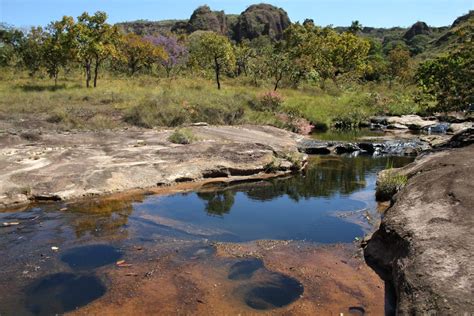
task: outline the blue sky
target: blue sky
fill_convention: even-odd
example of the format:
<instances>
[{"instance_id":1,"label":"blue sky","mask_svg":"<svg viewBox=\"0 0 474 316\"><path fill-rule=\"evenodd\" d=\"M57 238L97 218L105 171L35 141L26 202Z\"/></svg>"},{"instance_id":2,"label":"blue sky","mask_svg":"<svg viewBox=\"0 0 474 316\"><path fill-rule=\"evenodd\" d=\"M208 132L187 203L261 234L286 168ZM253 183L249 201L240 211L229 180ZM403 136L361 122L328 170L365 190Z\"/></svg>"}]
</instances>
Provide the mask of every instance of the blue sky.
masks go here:
<instances>
[{"instance_id":1,"label":"blue sky","mask_svg":"<svg viewBox=\"0 0 474 316\"><path fill-rule=\"evenodd\" d=\"M419 20L424 21L433 26L450 25L454 19L474 8L474 0L272 0L266 2L283 8L288 12L292 21L302 21L308 17L314 19L318 25L325 25L332 24L336 26L349 25L352 20L359 20L364 26L408 26ZM106 0L0 0L0 21L20 27L35 25L45 25L50 21L59 19L64 15L70 15L76 17L85 11L92 12L102 10L107 12L111 23L141 19L155 20L168 19L179 19L188 18L196 7L203 4L209 4L213 10L223 10L227 13L240 13L249 5L260 1L233 0Z\"/></svg>"}]
</instances>

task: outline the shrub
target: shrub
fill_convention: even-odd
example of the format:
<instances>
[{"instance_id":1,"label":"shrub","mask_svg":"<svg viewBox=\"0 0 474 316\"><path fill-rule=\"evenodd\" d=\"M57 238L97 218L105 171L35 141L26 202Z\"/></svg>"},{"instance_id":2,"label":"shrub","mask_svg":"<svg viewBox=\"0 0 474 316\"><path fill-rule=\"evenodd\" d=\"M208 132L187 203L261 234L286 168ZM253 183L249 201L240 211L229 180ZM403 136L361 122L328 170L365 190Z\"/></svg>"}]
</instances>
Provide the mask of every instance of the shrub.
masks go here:
<instances>
[{"instance_id":1,"label":"shrub","mask_svg":"<svg viewBox=\"0 0 474 316\"><path fill-rule=\"evenodd\" d=\"M279 109L283 103L283 98L278 92L274 91L268 91L258 96L257 101L255 108L256 110L265 111L271 111L271 112L275 111Z\"/></svg>"},{"instance_id":2,"label":"shrub","mask_svg":"<svg viewBox=\"0 0 474 316\"><path fill-rule=\"evenodd\" d=\"M189 144L196 140L196 137L193 135L191 130L184 128L179 128L181 129L177 129L169 136L168 140L173 143L178 144L183 144L181 145Z\"/></svg>"},{"instance_id":3,"label":"shrub","mask_svg":"<svg viewBox=\"0 0 474 316\"><path fill-rule=\"evenodd\" d=\"M349 129L356 128L360 127L362 123L366 121L370 115L363 109L359 108L351 108L353 109L348 109L344 112L338 114L332 118L332 124L334 128L341 129Z\"/></svg>"},{"instance_id":4,"label":"shrub","mask_svg":"<svg viewBox=\"0 0 474 316\"><path fill-rule=\"evenodd\" d=\"M391 199L398 191L400 191L403 186L405 186L408 180L407 176L401 174L392 169L390 169L382 172L379 176L377 180L376 191L376 201L387 201Z\"/></svg>"}]
</instances>

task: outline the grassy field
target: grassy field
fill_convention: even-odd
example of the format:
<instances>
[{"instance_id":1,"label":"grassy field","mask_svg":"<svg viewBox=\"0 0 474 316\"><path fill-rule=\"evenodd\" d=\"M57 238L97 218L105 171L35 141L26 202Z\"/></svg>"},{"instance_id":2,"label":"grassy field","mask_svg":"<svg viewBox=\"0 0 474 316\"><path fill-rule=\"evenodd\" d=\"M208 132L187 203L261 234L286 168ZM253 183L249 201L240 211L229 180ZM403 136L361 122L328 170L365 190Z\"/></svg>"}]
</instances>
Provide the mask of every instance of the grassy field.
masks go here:
<instances>
[{"instance_id":1,"label":"grassy field","mask_svg":"<svg viewBox=\"0 0 474 316\"><path fill-rule=\"evenodd\" d=\"M276 110L266 110L259 105L261 95L271 90L271 84L257 88L243 83L237 79L228 79L224 81L222 90L217 90L213 82L205 79L194 79L178 78L170 79L142 76L132 78L111 76L106 74L100 78L98 88L85 88L80 74L70 76L70 79L61 79L56 88L50 79L32 79L27 74L3 71L0 80L0 120L33 120L47 124L58 129L89 129L94 130L120 128L128 126L137 126L149 128L164 126L179 126L194 122L206 122L210 124L268 124L289 129L296 129L294 121L303 118L320 127L330 127L335 125L354 126L373 115L380 114L402 114L415 113L420 110L413 101L413 89L409 87L395 86L391 89L381 84L361 84L340 85L328 84L324 90L314 86L304 86L297 89L282 89L278 91L283 101Z\"/></svg>"}]
</instances>

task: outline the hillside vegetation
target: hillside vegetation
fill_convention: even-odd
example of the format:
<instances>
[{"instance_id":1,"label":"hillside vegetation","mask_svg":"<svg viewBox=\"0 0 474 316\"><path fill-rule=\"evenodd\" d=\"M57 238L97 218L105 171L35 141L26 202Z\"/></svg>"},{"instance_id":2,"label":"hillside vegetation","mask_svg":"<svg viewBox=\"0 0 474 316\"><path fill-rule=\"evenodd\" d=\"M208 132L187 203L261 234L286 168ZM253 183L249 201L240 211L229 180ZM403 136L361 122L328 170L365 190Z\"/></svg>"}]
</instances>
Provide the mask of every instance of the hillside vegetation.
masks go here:
<instances>
[{"instance_id":1,"label":"hillside vegetation","mask_svg":"<svg viewBox=\"0 0 474 316\"><path fill-rule=\"evenodd\" d=\"M84 13L77 18L67 17L50 23L46 28L36 27L27 32L3 25L0 31L0 119L62 128L97 129L137 126L146 128L183 125L203 121L213 124L269 124L301 132L311 131L312 126L320 129L335 128L353 128L364 126L371 115L431 114L437 111L466 110L474 103L474 64L472 38L474 21L472 12L456 20L451 27L433 28L422 22L417 22L410 28L379 29L364 27L355 20L349 28L319 27L310 18L301 23L292 23L283 9L264 4L252 5L240 15L228 15L221 11L213 11L207 6L198 7L188 21L139 22L109 25L106 12Z\"/></svg>"}]
</instances>

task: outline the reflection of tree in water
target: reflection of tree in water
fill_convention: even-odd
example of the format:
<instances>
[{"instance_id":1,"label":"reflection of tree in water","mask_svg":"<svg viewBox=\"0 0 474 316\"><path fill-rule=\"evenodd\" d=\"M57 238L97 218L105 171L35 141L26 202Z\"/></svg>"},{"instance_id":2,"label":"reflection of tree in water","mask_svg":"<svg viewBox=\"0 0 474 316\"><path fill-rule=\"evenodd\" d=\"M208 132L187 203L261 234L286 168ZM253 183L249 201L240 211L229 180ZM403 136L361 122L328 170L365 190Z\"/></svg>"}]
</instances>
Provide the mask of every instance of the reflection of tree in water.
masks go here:
<instances>
[{"instance_id":1,"label":"reflection of tree in water","mask_svg":"<svg viewBox=\"0 0 474 316\"><path fill-rule=\"evenodd\" d=\"M123 200L117 199L111 200L100 200L83 203L69 207L69 211L77 215L73 221L72 225L78 238L88 233L96 237L110 236L119 234L126 236L127 231L120 231L120 229L126 225L133 210L132 204L135 200L127 199Z\"/></svg>"},{"instance_id":2,"label":"reflection of tree in water","mask_svg":"<svg viewBox=\"0 0 474 316\"><path fill-rule=\"evenodd\" d=\"M221 216L230 212L235 200L235 191L225 190L226 191L210 192L200 192L196 195L206 202L206 212L210 215L214 215Z\"/></svg>"},{"instance_id":3,"label":"reflection of tree in water","mask_svg":"<svg viewBox=\"0 0 474 316\"><path fill-rule=\"evenodd\" d=\"M316 157L312 159L304 175L300 175L282 180L276 179L260 185L253 186L244 191L251 198L257 200L270 200L285 195L296 201L302 198L320 197L324 197L328 198L338 193L343 194L349 194L366 187L366 177L368 173L383 169L391 162L394 167L401 166L411 161L410 158L399 157L395 158L375 158L362 156L357 158L343 157Z\"/></svg>"}]
</instances>

